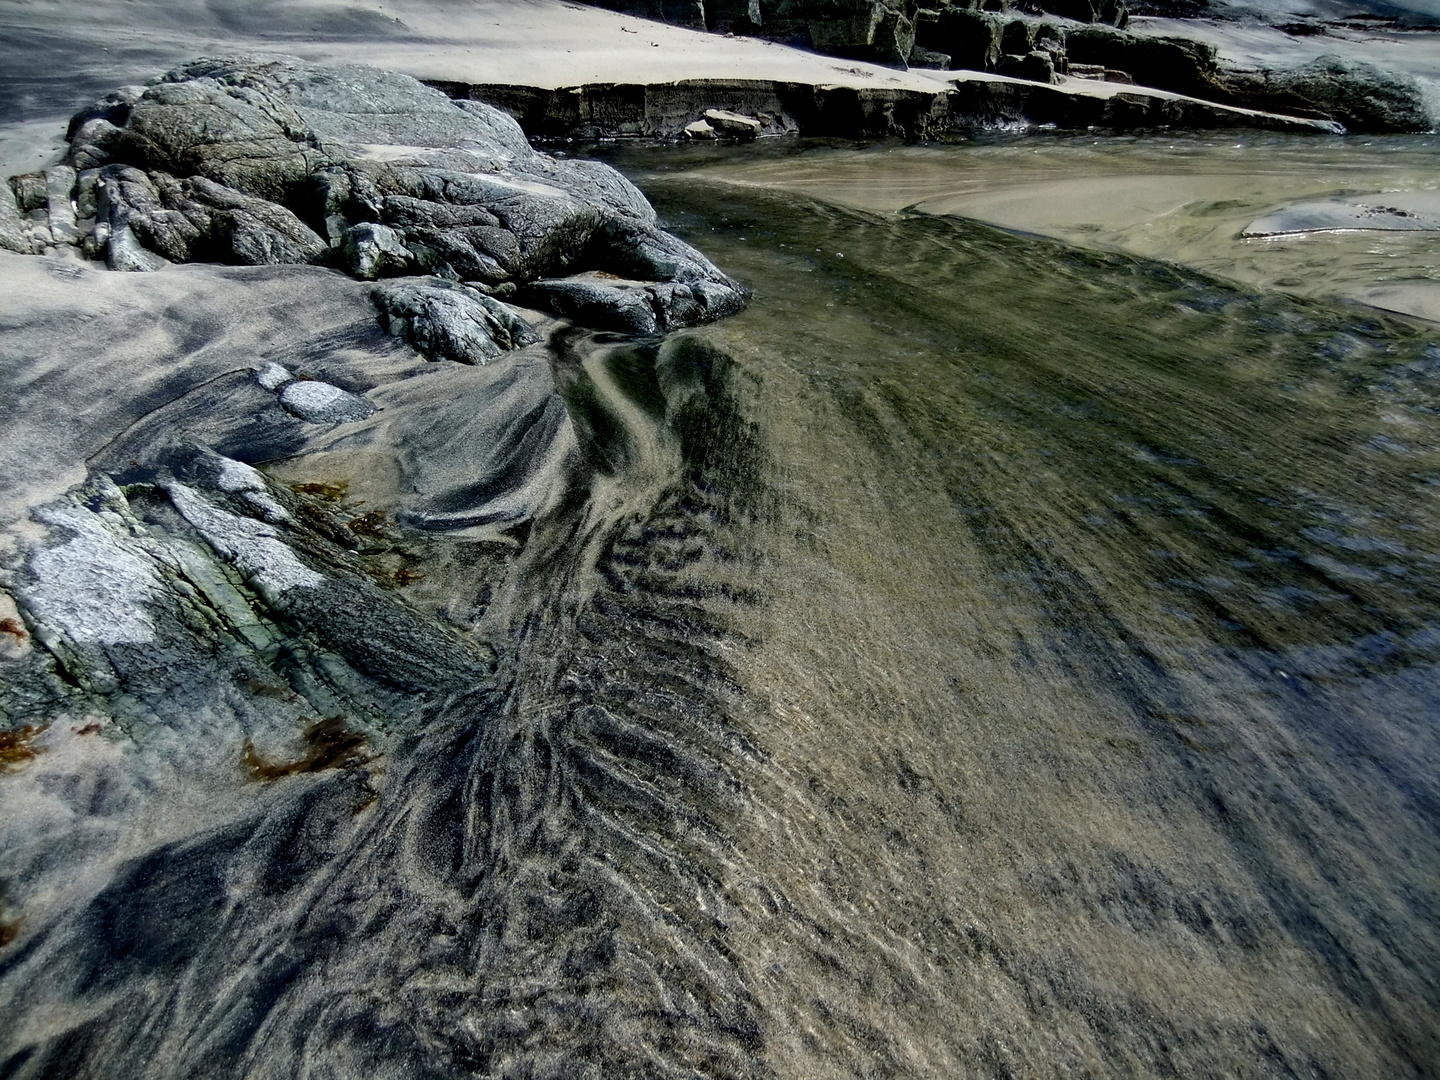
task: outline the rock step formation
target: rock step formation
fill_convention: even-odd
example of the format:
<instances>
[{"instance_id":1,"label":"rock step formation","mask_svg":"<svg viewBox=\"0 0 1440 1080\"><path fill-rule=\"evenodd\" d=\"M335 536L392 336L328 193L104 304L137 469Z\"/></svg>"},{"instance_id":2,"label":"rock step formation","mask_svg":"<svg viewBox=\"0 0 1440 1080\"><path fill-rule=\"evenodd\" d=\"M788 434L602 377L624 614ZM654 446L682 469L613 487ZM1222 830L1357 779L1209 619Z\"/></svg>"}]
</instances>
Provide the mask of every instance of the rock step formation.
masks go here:
<instances>
[{"instance_id":1,"label":"rock step formation","mask_svg":"<svg viewBox=\"0 0 1440 1080\"><path fill-rule=\"evenodd\" d=\"M831 0L587 0L596 5L686 27L760 36L811 49L823 54L874 62L904 69L910 66L942 66L925 62L923 53L930 45L925 32L953 12L1010 13L1011 0ZM1083 23L1100 23L1123 27L1129 18L1125 0L1025 0L1024 9L1032 13L1047 13Z\"/></svg>"},{"instance_id":2,"label":"rock step formation","mask_svg":"<svg viewBox=\"0 0 1440 1080\"><path fill-rule=\"evenodd\" d=\"M938 138L983 127L1020 122L1078 128L1130 129L1164 127L1207 129L1242 127L1299 132L1336 132L1335 123L1228 106L1138 87L1100 93L1088 81L1082 90L996 76L972 76L938 84L935 92L879 86L861 88L780 81L700 79L660 84L592 84L558 89L434 80L431 84L453 98L488 103L512 115L531 138L680 137L709 111L726 111L755 119L762 135L795 134L859 138L896 136L914 140Z\"/></svg>"},{"instance_id":3,"label":"rock step formation","mask_svg":"<svg viewBox=\"0 0 1440 1080\"><path fill-rule=\"evenodd\" d=\"M1055 85L1066 74L1141 85L1225 105L1332 121L1358 133L1421 132L1433 126L1422 87L1411 77L1329 54L1296 67L1252 71L1222 67L1215 46L1186 36L1129 32L1125 0L1030 0L1012 7L1010 0L780 0L742 4L697 0L667 4L654 0L599 0L599 5L685 26L759 35L826 54L869 61L899 68L973 70Z\"/></svg>"},{"instance_id":4,"label":"rock step formation","mask_svg":"<svg viewBox=\"0 0 1440 1080\"><path fill-rule=\"evenodd\" d=\"M635 187L603 163L558 159L532 151L521 128L506 113L477 101L455 102L409 77L358 66L317 68L292 59L203 59L172 71L149 86L122 88L81 111L71 123L67 165L13 178L0 199L0 246L26 254L69 245L117 270L151 271L182 262L328 265L361 279L422 276L466 283L469 289L447 295L433 282L417 286L428 300L476 329L441 347L443 357L477 362L527 339L523 321L498 300L528 288L534 303L565 296L568 275L599 273L638 283L652 308L652 318L636 323L631 295L610 290L583 307L601 325L675 329L721 317L743 307L744 291L695 249L657 228L654 211Z\"/></svg>"}]
</instances>

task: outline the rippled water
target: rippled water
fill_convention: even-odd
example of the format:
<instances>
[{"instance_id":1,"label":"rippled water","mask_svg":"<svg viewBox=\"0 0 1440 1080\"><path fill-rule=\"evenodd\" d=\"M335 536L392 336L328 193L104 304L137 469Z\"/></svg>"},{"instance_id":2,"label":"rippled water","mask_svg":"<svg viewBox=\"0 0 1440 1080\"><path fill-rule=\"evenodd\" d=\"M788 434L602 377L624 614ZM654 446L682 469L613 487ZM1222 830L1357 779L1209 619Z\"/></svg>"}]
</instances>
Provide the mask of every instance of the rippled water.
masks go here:
<instances>
[{"instance_id":1,"label":"rippled water","mask_svg":"<svg viewBox=\"0 0 1440 1080\"><path fill-rule=\"evenodd\" d=\"M1309 297L1346 297L1440 321L1440 233L1339 232L1261 239L1241 236L1251 222L1299 203L1352 200L1379 207L1399 205L1434 222L1440 211L1440 139L1433 135L1362 138L1300 137L1259 133L1151 135L1127 137L1032 133L1022 138L993 138L955 145L796 146L768 143L738 153L732 148L693 148L661 159L642 158L642 165L816 195L857 208L890 211L908 208L929 213L957 215L1097 247L1176 262L1261 287Z\"/></svg>"},{"instance_id":2,"label":"rippled water","mask_svg":"<svg viewBox=\"0 0 1440 1080\"><path fill-rule=\"evenodd\" d=\"M1437 1025L1437 619L1440 351L1435 333L1361 307L1255 294L1187 270L928 216L866 214L776 193L652 177L647 189L665 217L756 290L750 312L692 336L730 356L741 416L761 449L762 508L736 541L751 557L710 572L761 597L726 617L739 643L729 651L757 752L735 876L757 875L776 900L736 949L767 1023L767 1058L785 1075L1432 1075L1440 1065Z\"/></svg>"}]
</instances>

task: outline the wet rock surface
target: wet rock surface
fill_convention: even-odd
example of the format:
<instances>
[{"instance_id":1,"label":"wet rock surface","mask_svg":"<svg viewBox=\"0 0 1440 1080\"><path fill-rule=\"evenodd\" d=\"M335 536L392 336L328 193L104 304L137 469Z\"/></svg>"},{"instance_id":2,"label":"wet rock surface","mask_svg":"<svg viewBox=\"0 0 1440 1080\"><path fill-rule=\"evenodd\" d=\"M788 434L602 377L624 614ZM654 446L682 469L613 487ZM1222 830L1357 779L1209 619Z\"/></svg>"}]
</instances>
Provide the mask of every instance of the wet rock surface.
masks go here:
<instances>
[{"instance_id":1,"label":"wet rock surface","mask_svg":"<svg viewBox=\"0 0 1440 1080\"><path fill-rule=\"evenodd\" d=\"M6 453L0 621L0 875L0 999L17 1023L0 1040L4 1072L22 1077L98 1068L133 1075L279 1076L321 1059L347 1076L422 1069L439 1075L564 1063L566 1072L703 1058L730 1075L755 1075L756 1002L714 926L737 917L719 882L735 811L743 737L725 711L725 663L674 649L654 628L671 623L702 650L722 638L723 603L695 604L668 535L709 552L748 496L708 449L730 440L721 356L682 352L657 365L657 350L549 322L488 324L515 337L483 367L418 355L377 323L370 286L311 266L174 266L163 274L61 273L11 318L0 395L16 416L5 446L30 446L33 472ZM263 1030L354 977L419 987L435 974L472 968L478 946L487 979L549 988L520 1031L474 987L463 1006L432 984L395 1033L371 1038L346 1018L307 1027L306 1046L275 1039L272 1052L158 1051L138 1034L157 1022L259 1048ZM607 479L628 457L615 414L638 423L607 372L613 366L654 370L656 476L628 490ZM507 308L453 282L399 280L378 287L425 299L464 299L466 316ZM83 343L49 332L83 317L112 338L109 358L84 362ZM463 1013L489 1049L426 1050ZM88 1020L41 1034L61 999L96 1011L113 1042ZM630 977L637 959L658 949L672 956L665 988ZM362 385L386 407L361 426L330 412L360 403ZM632 908L635 886L681 918L681 931ZM487 788L500 800L467 842L461 821ZM90 460L89 477L56 494L60 461ZM5 256L0 274L66 265L57 259ZM622 794L634 777L662 800L658 815ZM71 392L46 412L47 380L62 370ZM552 791L530 810L511 802L515 785ZM411 865L378 887L374 870L397 857ZM709 854L690 843L698 828L722 846ZM311 944L297 944L317 917L331 924ZM206 1006L173 979L206 983ZM347 938L371 959L353 968ZM558 726L536 741L535 717ZM606 501L579 498L594 480ZM463 854L472 841L498 855Z\"/></svg>"}]
</instances>

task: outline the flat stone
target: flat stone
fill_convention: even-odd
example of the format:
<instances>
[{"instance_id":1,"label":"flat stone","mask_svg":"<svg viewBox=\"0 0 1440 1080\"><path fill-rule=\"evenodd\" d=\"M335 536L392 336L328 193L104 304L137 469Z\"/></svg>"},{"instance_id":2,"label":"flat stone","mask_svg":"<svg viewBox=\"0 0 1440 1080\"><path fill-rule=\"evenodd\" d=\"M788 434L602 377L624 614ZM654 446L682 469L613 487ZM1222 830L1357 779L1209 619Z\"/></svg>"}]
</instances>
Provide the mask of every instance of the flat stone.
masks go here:
<instances>
[{"instance_id":1,"label":"flat stone","mask_svg":"<svg viewBox=\"0 0 1440 1080\"><path fill-rule=\"evenodd\" d=\"M1253 221L1240 234L1247 237L1263 237L1339 231L1382 231L1403 232L1440 231L1440 214L1416 208L1391 205L1395 200L1382 195L1369 204L1344 201L1326 201L1298 203ZM1431 199L1438 204L1436 209L1440 211L1440 200Z\"/></svg>"},{"instance_id":2,"label":"flat stone","mask_svg":"<svg viewBox=\"0 0 1440 1080\"><path fill-rule=\"evenodd\" d=\"M714 139L718 136L716 130L706 120L698 120L684 126L683 132L689 139Z\"/></svg>"},{"instance_id":3,"label":"flat stone","mask_svg":"<svg viewBox=\"0 0 1440 1080\"><path fill-rule=\"evenodd\" d=\"M309 423L322 424L346 423L364 419L375 413L375 407L366 399L325 382L313 380L297 380L286 385L280 393L280 403L292 414Z\"/></svg>"},{"instance_id":4,"label":"flat stone","mask_svg":"<svg viewBox=\"0 0 1440 1080\"><path fill-rule=\"evenodd\" d=\"M705 112L704 117L715 130L724 134L742 138L753 138L759 135L763 125L759 120L732 112L716 109L710 109Z\"/></svg>"}]
</instances>

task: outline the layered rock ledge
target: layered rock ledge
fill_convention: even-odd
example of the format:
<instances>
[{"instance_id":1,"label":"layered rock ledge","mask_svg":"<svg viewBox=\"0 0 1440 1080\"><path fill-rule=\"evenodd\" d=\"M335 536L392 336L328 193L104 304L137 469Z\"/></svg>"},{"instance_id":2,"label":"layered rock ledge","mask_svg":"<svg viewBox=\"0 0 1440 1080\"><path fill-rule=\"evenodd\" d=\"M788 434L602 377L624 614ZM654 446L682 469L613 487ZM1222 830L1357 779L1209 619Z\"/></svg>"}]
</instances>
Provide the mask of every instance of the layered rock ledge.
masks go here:
<instances>
[{"instance_id":1,"label":"layered rock ledge","mask_svg":"<svg viewBox=\"0 0 1440 1080\"><path fill-rule=\"evenodd\" d=\"M860 86L754 79L698 79L661 83L595 83L551 89L510 84L435 80L431 84L453 98L490 103L514 116L531 137L539 139L592 139L614 137L695 137L689 128L711 111L725 111L756 121L755 135L795 134L847 138L896 137L912 140L938 139L1013 124L1054 125L1061 128L1121 130L1172 128L1199 130L1239 128L1332 134L1344 130L1337 123L1215 103L1171 92L1114 83L1072 80L1065 86L978 72L965 72L945 81L927 80L935 88L885 85ZM714 137L750 137L745 133L714 131Z\"/></svg>"},{"instance_id":2,"label":"layered rock ledge","mask_svg":"<svg viewBox=\"0 0 1440 1080\"><path fill-rule=\"evenodd\" d=\"M1084 99L1083 82L1133 84L1223 106L1330 121L1358 133L1424 132L1434 125L1422 86L1407 72L1329 51L1248 68L1222 58L1206 22L1183 19L1160 20L1163 26L1129 27L1131 10L1123 0L862 0L698 0L662 3L657 0L586 0L591 3L696 29L753 35L831 56L858 59L904 71L913 68L996 74L1033 83L1065 86L1065 97L1008 90L997 95L1008 119L1028 119L1064 125L1226 127L1227 114L1196 106L1137 109L1109 113ZM1301 38L1323 38L1332 30L1355 31L1355 22L1327 23L1254 8L1227 14L1250 29ZM956 98L947 112L987 119L986 86ZM1193 0L1194 13L1214 14L1202 0ZM1151 13L1166 6L1141 3L1138 10ZM1396 21L1389 17L1371 16L1383 27ZM564 115L564 103L550 112Z\"/></svg>"}]
</instances>

